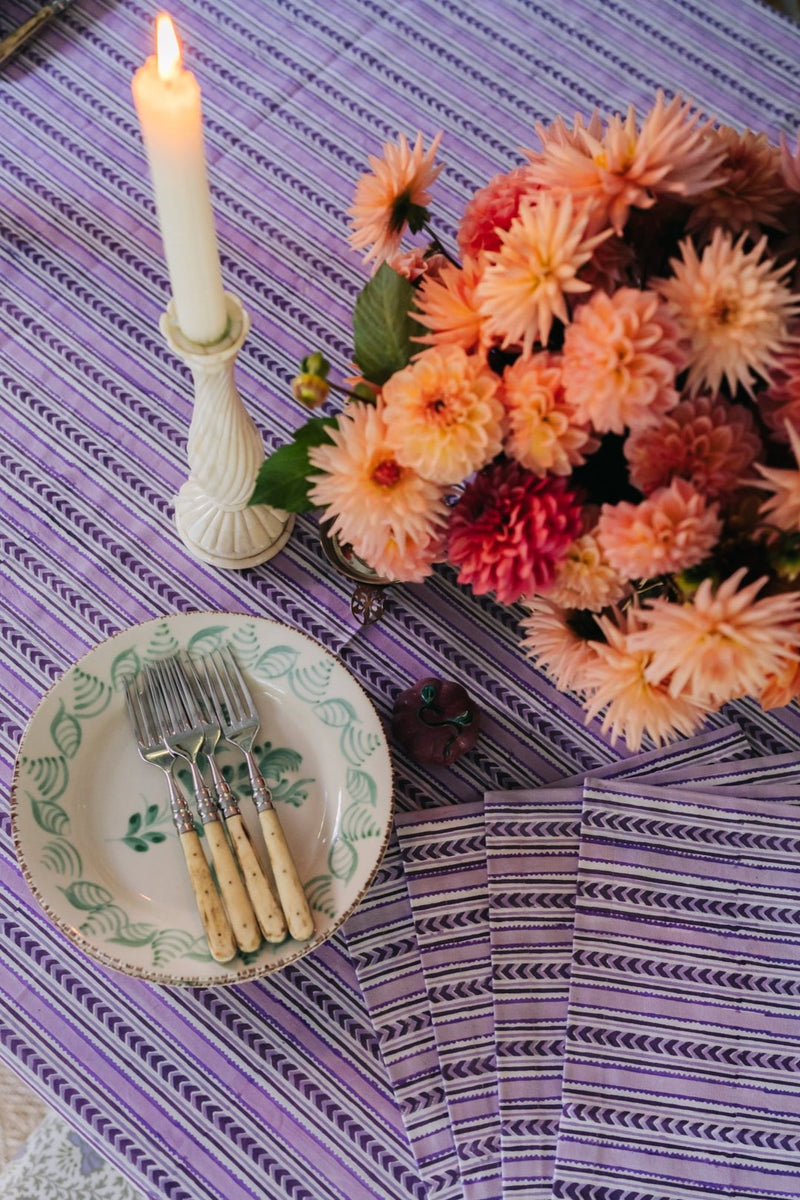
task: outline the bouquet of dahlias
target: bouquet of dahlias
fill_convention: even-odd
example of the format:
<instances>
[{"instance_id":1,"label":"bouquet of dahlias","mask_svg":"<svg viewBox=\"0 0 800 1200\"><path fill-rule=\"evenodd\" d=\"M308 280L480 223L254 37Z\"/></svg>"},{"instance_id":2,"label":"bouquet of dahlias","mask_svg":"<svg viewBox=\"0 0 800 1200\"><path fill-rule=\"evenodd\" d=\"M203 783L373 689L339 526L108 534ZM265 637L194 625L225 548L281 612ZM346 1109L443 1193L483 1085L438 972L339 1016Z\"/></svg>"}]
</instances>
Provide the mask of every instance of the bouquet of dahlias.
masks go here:
<instances>
[{"instance_id":1,"label":"bouquet of dahlias","mask_svg":"<svg viewBox=\"0 0 800 1200\"><path fill-rule=\"evenodd\" d=\"M636 749L646 733L658 744L696 729L707 713L736 698L754 695L765 707L786 704L800 693L800 302L795 262L800 241L800 149L706 120L679 95L669 102L659 93L649 114L557 120L536 130L540 147L475 193L458 223L456 255L432 232L429 207L440 137L388 144L356 186L351 241L374 266L354 310L355 373L338 416L314 416L263 465L252 500L298 511L319 507L334 536L383 578L421 582L439 561L452 564L461 582L506 604L521 603L522 649L562 688L581 693L589 718L604 713L604 729ZM314 407L329 396L328 364L319 352L307 358L293 388L299 399Z\"/></svg>"}]
</instances>

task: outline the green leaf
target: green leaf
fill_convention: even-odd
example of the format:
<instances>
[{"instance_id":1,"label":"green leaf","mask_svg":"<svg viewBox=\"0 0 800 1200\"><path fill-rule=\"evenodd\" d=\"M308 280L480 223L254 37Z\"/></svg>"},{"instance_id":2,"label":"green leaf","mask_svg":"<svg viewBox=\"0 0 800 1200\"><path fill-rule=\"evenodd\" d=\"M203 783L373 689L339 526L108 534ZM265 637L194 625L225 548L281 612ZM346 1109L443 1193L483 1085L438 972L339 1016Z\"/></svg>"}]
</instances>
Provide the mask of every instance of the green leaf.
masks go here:
<instances>
[{"instance_id":1,"label":"green leaf","mask_svg":"<svg viewBox=\"0 0 800 1200\"><path fill-rule=\"evenodd\" d=\"M267 504L287 512L302 513L312 510L315 506L309 499L311 465L308 451L313 447L330 441L327 430L336 423L334 418L318 418L312 418L296 432L292 441L278 449L263 462L259 470L249 505Z\"/></svg>"},{"instance_id":2,"label":"green leaf","mask_svg":"<svg viewBox=\"0 0 800 1200\"><path fill-rule=\"evenodd\" d=\"M137 834L142 824L142 817L140 813L136 812L129 817L127 831L129 835Z\"/></svg>"},{"instance_id":3,"label":"green leaf","mask_svg":"<svg viewBox=\"0 0 800 1200\"><path fill-rule=\"evenodd\" d=\"M397 371L405 367L418 347L411 340L421 329L412 316L414 293L413 284L384 262L359 295L354 310L353 320L355 343L355 360L364 377L380 387Z\"/></svg>"},{"instance_id":4,"label":"green leaf","mask_svg":"<svg viewBox=\"0 0 800 1200\"><path fill-rule=\"evenodd\" d=\"M79 721L73 716L67 712L63 700L59 704L58 712L51 723L50 730L51 737L58 750L68 759L74 757L81 743L81 729Z\"/></svg>"}]
</instances>

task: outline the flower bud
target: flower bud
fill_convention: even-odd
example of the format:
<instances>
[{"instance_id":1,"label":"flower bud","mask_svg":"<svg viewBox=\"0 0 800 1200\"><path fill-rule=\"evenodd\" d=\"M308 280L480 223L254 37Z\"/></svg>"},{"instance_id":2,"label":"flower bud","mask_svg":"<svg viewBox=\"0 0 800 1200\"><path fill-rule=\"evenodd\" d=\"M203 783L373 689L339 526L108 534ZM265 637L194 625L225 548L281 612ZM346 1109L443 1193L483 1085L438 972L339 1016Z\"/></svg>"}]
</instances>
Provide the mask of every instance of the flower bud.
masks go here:
<instances>
[{"instance_id":1,"label":"flower bud","mask_svg":"<svg viewBox=\"0 0 800 1200\"><path fill-rule=\"evenodd\" d=\"M327 398L330 388L328 381L320 375L309 372L305 372L295 377L292 382L291 387L292 394L295 399L305 406L312 409L320 406Z\"/></svg>"}]
</instances>

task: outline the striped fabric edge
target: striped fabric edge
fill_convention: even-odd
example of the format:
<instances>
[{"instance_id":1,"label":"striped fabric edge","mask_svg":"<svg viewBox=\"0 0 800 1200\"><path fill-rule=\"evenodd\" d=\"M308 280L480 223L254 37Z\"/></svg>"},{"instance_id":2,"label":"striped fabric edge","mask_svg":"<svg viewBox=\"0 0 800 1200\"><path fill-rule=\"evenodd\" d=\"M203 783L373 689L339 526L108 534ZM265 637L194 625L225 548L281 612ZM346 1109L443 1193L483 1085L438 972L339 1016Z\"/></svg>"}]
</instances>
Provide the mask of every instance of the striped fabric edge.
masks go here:
<instances>
[{"instance_id":1,"label":"striped fabric edge","mask_svg":"<svg viewBox=\"0 0 800 1200\"><path fill-rule=\"evenodd\" d=\"M379 1044L384 1062L405 1127L406 1133L430 1200L460 1200L463 1194L457 1152L449 1117L439 1057L414 928L397 837L393 834L379 871L365 900L342 929Z\"/></svg>"}]
</instances>

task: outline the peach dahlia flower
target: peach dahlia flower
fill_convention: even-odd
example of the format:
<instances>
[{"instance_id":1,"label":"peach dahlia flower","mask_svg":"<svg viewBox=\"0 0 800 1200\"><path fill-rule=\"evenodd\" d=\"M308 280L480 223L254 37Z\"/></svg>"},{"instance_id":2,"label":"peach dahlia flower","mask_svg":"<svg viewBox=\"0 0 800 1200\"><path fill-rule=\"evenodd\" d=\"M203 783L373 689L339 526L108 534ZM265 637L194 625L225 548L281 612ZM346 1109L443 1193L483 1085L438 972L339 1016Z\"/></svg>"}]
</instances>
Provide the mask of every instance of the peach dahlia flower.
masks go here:
<instances>
[{"instance_id":1,"label":"peach dahlia flower","mask_svg":"<svg viewBox=\"0 0 800 1200\"><path fill-rule=\"evenodd\" d=\"M570 134L557 122L554 133L545 127L536 126L543 147L541 155L531 155L531 177L544 187L568 191L580 199L591 198L604 213L618 235L622 231L631 207L650 208L660 194L690 196L706 190L718 180L718 166L724 152L713 144L709 136L710 122L700 123L700 114L692 111L691 103L676 95L668 104L660 90L654 105L639 128L634 107L630 106L624 119L618 114L612 115L604 132L596 116L588 127L577 123Z\"/></svg>"},{"instance_id":2,"label":"peach dahlia flower","mask_svg":"<svg viewBox=\"0 0 800 1200\"><path fill-rule=\"evenodd\" d=\"M752 396L756 376L767 377L779 354L789 346L788 321L800 311L800 298L792 294L783 280L794 264L777 265L771 257L765 257L766 236L747 251L745 233L734 243L730 235L717 226L710 242L699 257L690 238L681 243L682 258L670 260L673 274L658 285L689 345L689 390L694 394L705 388L715 392L725 378L733 394L740 385Z\"/></svg>"},{"instance_id":3,"label":"peach dahlia flower","mask_svg":"<svg viewBox=\"0 0 800 1200\"><path fill-rule=\"evenodd\" d=\"M430 331L416 339L421 343L437 345L455 344L470 352L478 348L482 341L483 318L479 310L476 289L481 273L481 265L478 260L466 256L461 267L451 263L442 266L435 277L426 276L416 293L414 317Z\"/></svg>"},{"instance_id":4,"label":"peach dahlia flower","mask_svg":"<svg viewBox=\"0 0 800 1200\"><path fill-rule=\"evenodd\" d=\"M503 376L503 396L508 418L508 432L504 446L509 455L538 475L552 474L569 475L573 466L583 464L586 455L597 448L598 442L591 437L590 427L577 419L574 405L568 401L563 384L561 356L545 351L517 361L505 370Z\"/></svg>"},{"instance_id":5,"label":"peach dahlia flower","mask_svg":"<svg viewBox=\"0 0 800 1200\"><path fill-rule=\"evenodd\" d=\"M417 580L430 573L448 513L440 488L399 463L388 443L382 403L351 403L330 431L331 443L312 448L308 456L316 472L310 492L310 500L326 509L333 519L332 532L343 542L351 545L355 553L381 574L403 580Z\"/></svg>"},{"instance_id":6,"label":"peach dahlia flower","mask_svg":"<svg viewBox=\"0 0 800 1200\"><path fill-rule=\"evenodd\" d=\"M621 433L628 427L652 425L678 403L679 395L675 385L676 372L685 361L677 324L656 293L623 287L610 296L601 291L595 292L588 301L580 306L564 337L564 382L567 398L573 406L578 421L590 422L597 431Z\"/></svg>"},{"instance_id":7,"label":"peach dahlia flower","mask_svg":"<svg viewBox=\"0 0 800 1200\"><path fill-rule=\"evenodd\" d=\"M629 589L628 581L609 563L602 551L595 530L583 534L572 543L557 568L554 581L547 594L549 599L565 608L598 611L616 604L623 598Z\"/></svg>"},{"instance_id":8,"label":"peach dahlia flower","mask_svg":"<svg viewBox=\"0 0 800 1200\"><path fill-rule=\"evenodd\" d=\"M800 593L758 596L767 581L766 576L742 586L747 569L741 568L716 587L710 578L703 581L689 603L679 604L658 597L641 614L645 627L633 638L634 647L653 653L646 675L651 682L666 684L672 697L688 696L706 709L714 709L726 702L747 695L760 695L771 676L781 676L789 663L798 659L797 626L800 615Z\"/></svg>"},{"instance_id":9,"label":"peach dahlia flower","mask_svg":"<svg viewBox=\"0 0 800 1200\"><path fill-rule=\"evenodd\" d=\"M631 750L638 750L646 734L657 746L670 742L680 735L691 736L703 721L705 713L691 697L673 694L658 681L651 680L649 672L653 655L648 646L637 644L642 624L642 610L632 606L624 613L616 613L616 621L602 615L597 622L607 641L594 643L595 657L587 666L585 676L588 697L584 705L588 722L605 710L601 728L603 733L610 732L612 745L621 736Z\"/></svg>"},{"instance_id":10,"label":"peach dahlia flower","mask_svg":"<svg viewBox=\"0 0 800 1200\"><path fill-rule=\"evenodd\" d=\"M590 211L586 208L576 207L570 194L558 200L551 193L541 192L533 203L529 198L522 201L517 218L501 236L502 245L498 251L486 251L486 266L476 291L487 334L500 339L503 348L520 345L525 355L531 353L534 341L546 346L554 318L567 324L569 317L566 296L589 291L589 285L577 277L580 268L590 260L597 245L612 233L610 229L594 235L589 234Z\"/></svg>"},{"instance_id":11,"label":"peach dahlia flower","mask_svg":"<svg viewBox=\"0 0 800 1200\"><path fill-rule=\"evenodd\" d=\"M580 636L570 622L568 611L549 597L535 595L522 601L527 611L520 624L523 635L520 645L525 655L552 680L559 689L582 692L585 686L587 669L595 657L596 643Z\"/></svg>"},{"instance_id":12,"label":"peach dahlia flower","mask_svg":"<svg viewBox=\"0 0 800 1200\"><path fill-rule=\"evenodd\" d=\"M410 146L405 135L401 133L397 143L385 143L382 157L370 156L368 160L371 170L362 175L357 184L353 205L348 210L352 226L350 245L357 250L366 250L365 261L375 260L376 266L396 252L409 219L415 210L425 209L430 202L429 189L442 169L434 161L442 135L440 131L425 152L422 135L418 133L414 146Z\"/></svg>"},{"instance_id":13,"label":"peach dahlia flower","mask_svg":"<svg viewBox=\"0 0 800 1200\"><path fill-rule=\"evenodd\" d=\"M481 358L469 355L458 345L444 345L425 350L408 366L391 377L383 387L387 442L399 462L438 484L447 485L459 482L482 467L499 453L502 445L504 410L498 395L499 380Z\"/></svg>"},{"instance_id":14,"label":"peach dahlia flower","mask_svg":"<svg viewBox=\"0 0 800 1200\"><path fill-rule=\"evenodd\" d=\"M761 515L771 523L788 532L796 533L800 532L800 431L794 426L787 423L787 435L799 469L769 467L759 463L753 464L763 480L753 481L754 487L773 493L760 508Z\"/></svg>"}]
</instances>

